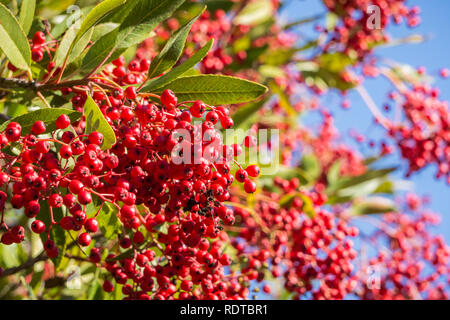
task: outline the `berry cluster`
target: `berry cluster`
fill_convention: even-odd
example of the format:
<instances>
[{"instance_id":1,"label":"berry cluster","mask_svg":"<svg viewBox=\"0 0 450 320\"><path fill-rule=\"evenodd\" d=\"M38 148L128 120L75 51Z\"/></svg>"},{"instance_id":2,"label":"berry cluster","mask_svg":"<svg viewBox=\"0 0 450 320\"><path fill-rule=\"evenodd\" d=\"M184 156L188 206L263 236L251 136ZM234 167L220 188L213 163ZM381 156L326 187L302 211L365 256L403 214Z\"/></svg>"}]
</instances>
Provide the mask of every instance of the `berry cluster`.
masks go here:
<instances>
[{"instance_id":1,"label":"berry cluster","mask_svg":"<svg viewBox=\"0 0 450 320\"><path fill-rule=\"evenodd\" d=\"M338 24L331 30L327 30L320 26L316 27L317 31L323 32L329 36L329 40L324 47L325 51L337 50L348 54L355 52L357 56L361 60L372 52L375 45L386 42L390 36L383 30L392 22L399 24L406 18L408 26L414 27L420 24L420 9L416 7L409 8L404 4L405 0L397 0L393 1L383 0L370 1L350 0L346 0L337 2L332 0L326 0L324 3L329 11L337 15L340 19ZM370 11L370 6L376 6L379 10L379 17L376 10ZM380 22L380 26L375 25L378 20Z\"/></svg>"},{"instance_id":2,"label":"berry cluster","mask_svg":"<svg viewBox=\"0 0 450 320\"><path fill-rule=\"evenodd\" d=\"M128 252L126 259L110 252L103 265L118 284L124 285L122 291L128 298L141 299L153 298L169 299L180 290L179 298L222 298L237 295L244 299L245 290L228 287L223 280L224 267L231 263L230 257L222 251L225 237L222 224L229 225L234 223L234 213L222 203L230 198L229 188L235 179L242 183L246 192L254 193L257 185L250 179L259 175L259 167L255 165L242 169L239 164L235 175L231 174L232 160L242 152L241 144L223 145L216 124L227 130L234 125L227 108L210 106L200 101L180 102L172 91L166 90L159 96L138 94L134 86L120 87L144 81L143 73L148 69L148 60L132 60L125 69L122 57L106 68L102 76L108 75L112 81L98 80L97 84L114 82L117 87L109 93L97 86L91 95L115 133L118 142L109 150L102 150L104 139L102 134L95 131L85 135L86 119L71 123L70 118L63 113L56 121L57 130L49 133L43 121L34 122L30 133L24 132L18 123L11 122L0 135L1 147L0 159L5 162L0 174L0 186L12 190L11 195L0 191L0 208L3 212L7 199L15 209L24 208L25 216L32 220L31 230L38 234L48 234L43 248L51 259L60 254L50 232L56 225L64 230L78 232L77 241L79 246L88 247L99 228L98 215L106 214L102 209L109 204L116 208L116 213L123 227L119 242L120 250ZM2 215L1 224L5 231L0 239L3 244L19 243L24 240L25 230L23 225L8 226ZM64 94L73 94L72 101L74 108L81 111L88 96L83 87L61 89ZM94 246L90 253L90 262L101 264L102 248ZM53 211L64 207L66 214L58 219ZM9 151L15 144L23 145L18 155ZM104 291L111 292L113 284L109 281L104 282ZM95 213L89 213L89 205L99 207ZM49 212L40 209L44 202L49 204ZM174 286L178 280L182 282L181 289ZM154 250L163 254L156 260ZM154 103L149 98L157 98L161 103ZM160 230L163 225L168 229L165 233ZM247 138L243 145L251 146ZM137 285L141 290L132 290ZM66 130L71 125L74 130Z\"/></svg>"}]
</instances>

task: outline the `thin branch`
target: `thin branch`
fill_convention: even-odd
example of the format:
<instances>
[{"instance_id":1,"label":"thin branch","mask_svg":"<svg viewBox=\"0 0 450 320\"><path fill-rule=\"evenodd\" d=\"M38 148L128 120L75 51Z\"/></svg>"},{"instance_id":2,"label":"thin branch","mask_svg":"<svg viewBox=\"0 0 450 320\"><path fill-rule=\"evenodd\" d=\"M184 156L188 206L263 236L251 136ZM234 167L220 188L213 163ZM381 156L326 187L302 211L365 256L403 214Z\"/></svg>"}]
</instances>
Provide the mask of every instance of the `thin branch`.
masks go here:
<instances>
[{"instance_id":1,"label":"thin branch","mask_svg":"<svg viewBox=\"0 0 450 320\"><path fill-rule=\"evenodd\" d=\"M47 254L46 256L45 251L42 251L38 256L29 259L21 265L13 268L5 269L2 274L2 277L12 275L23 270L27 269L31 267L38 262L43 261L47 259Z\"/></svg>"},{"instance_id":2,"label":"thin branch","mask_svg":"<svg viewBox=\"0 0 450 320\"><path fill-rule=\"evenodd\" d=\"M375 117L375 118L385 129L389 129L389 126L390 122L380 111L373 100L370 95L367 91L363 86L357 86L356 89L366 104L368 108L372 113Z\"/></svg>"}]
</instances>

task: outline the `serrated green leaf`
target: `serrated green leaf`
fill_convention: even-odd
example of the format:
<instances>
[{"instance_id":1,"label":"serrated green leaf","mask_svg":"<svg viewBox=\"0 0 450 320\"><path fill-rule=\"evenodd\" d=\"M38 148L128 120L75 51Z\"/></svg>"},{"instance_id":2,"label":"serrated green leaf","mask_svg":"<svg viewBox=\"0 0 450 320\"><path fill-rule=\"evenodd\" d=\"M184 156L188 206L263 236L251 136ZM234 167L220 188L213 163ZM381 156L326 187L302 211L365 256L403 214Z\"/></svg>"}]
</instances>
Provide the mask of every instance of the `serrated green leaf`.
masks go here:
<instances>
[{"instance_id":1,"label":"serrated green leaf","mask_svg":"<svg viewBox=\"0 0 450 320\"><path fill-rule=\"evenodd\" d=\"M19 20L20 26L21 24L23 31L24 29L25 34L28 34L31 28L34 17L35 10L36 6L36 0L23 0L21 6Z\"/></svg>"},{"instance_id":2,"label":"serrated green leaf","mask_svg":"<svg viewBox=\"0 0 450 320\"><path fill-rule=\"evenodd\" d=\"M186 39L193 24L204 11L206 7L204 5L198 14L192 19L182 27L175 32L169 39L161 51L152 61L149 68L148 75L149 79L159 75L168 70L178 61L182 54L185 46Z\"/></svg>"},{"instance_id":3,"label":"serrated green leaf","mask_svg":"<svg viewBox=\"0 0 450 320\"><path fill-rule=\"evenodd\" d=\"M32 127L35 122L39 120L43 121L46 125L46 132L52 131L56 129L56 120L60 115L64 114L68 115L72 122L77 120L83 115L79 112L68 109L58 108L44 108L46 109L41 109L24 114L14 118L0 125L0 131L4 130L10 122L16 122L20 124L22 128L22 133L27 134L31 132Z\"/></svg>"},{"instance_id":4,"label":"serrated green leaf","mask_svg":"<svg viewBox=\"0 0 450 320\"><path fill-rule=\"evenodd\" d=\"M121 230L121 224L117 216L115 207L109 203L105 203L102 209L98 215L97 220L99 223L99 227L102 233L105 238L110 239L114 238Z\"/></svg>"},{"instance_id":5,"label":"serrated green leaf","mask_svg":"<svg viewBox=\"0 0 450 320\"><path fill-rule=\"evenodd\" d=\"M107 61L111 61L117 57L128 48L145 40L157 25L169 17L185 0L143 0L139 1L130 1L124 6L123 10L127 15L119 27L113 30L98 40L89 50L83 60L82 66L82 70L91 70L97 66L108 56L110 57Z\"/></svg>"},{"instance_id":6,"label":"serrated green leaf","mask_svg":"<svg viewBox=\"0 0 450 320\"><path fill-rule=\"evenodd\" d=\"M174 68L166 74L162 76L155 79L149 81L148 84L140 91L146 92L150 92L161 88L175 80L182 75L187 71L193 67L205 57L211 48L213 44L213 38L208 43L188 59L178 66Z\"/></svg>"},{"instance_id":7,"label":"serrated green leaf","mask_svg":"<svg viewBox=\"0 0 450 320\"><path fill-rule=\"evenodd\" d=\"M103 151L109 149L116 143L116 137L114 131L109 124L105 118L102 112L98 106L92 98L88 96L84 106L84 112L86 120L85 134L89 134L95 131L101 133L104 139L102 146Z\"/></svg>"},{"instance_id":8,"label":"serrated green leaf","mask_svg":"<svg viewBox=\"0 0 450 320\"><path fill-rule=\"evenodd\" d=\"M19 69L28 70L31 64L31 50L25 33L15 17L4 5L0 3L0 48L5 54L10 62Z\"/></svg>"},{"instance_id":9,"label":"serrated green leaf","mask_svg":"<svg viewBox=\"0 0 450 320\"><path fill-rule=\"evenodd\" d=\"M229 104L248 102L256 99L267 92L267 87L254 82L235 77L219 75L197 75L199 76L181 77L168 84L167 88L172 90L177 96L179 101L190 101L199 99L210 105ZM162 93L162 89L157 89L153 92Z\"/></svg>"}]
</instances>

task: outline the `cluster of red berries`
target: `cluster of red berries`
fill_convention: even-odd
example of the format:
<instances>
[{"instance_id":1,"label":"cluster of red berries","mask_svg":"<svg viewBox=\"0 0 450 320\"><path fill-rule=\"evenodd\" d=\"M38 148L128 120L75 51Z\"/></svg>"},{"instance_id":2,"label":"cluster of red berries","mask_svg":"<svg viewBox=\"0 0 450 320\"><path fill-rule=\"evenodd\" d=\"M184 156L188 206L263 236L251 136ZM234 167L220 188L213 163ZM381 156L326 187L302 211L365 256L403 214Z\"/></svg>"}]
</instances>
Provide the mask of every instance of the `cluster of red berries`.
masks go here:
<instances>
[{"instance_id":1,"label":"cluster of red berries","mask_svg":"<svg viewBox=\"0 0 450 320\"><path fill-rule=\"evenodd\" d=\"M234 224L233 211L222 204L230 198L229 188L235 179L243 184L244 191L254 193L257 185L250 179L259 175L259 166L253 165L236 171L235 176L231 172L233 159L242 152L242 145L223 145L216 123L226 130L234 125L227 108L210 106L201 101L179 102L172 91L166 90L158 97L160 104L153 103L145 94L139 96L134 86L128 86L124 91L120 86L143 82L150 61L144 59L131 61L125 69L123 58L119 58L104 69L102 76L109 76L118 87L108 93L103 90L95 90L91 95L115 133L117 142L110 150L102 150L104 136L98 132L84 134L86 118L72 123L67 115L61 115L56 122L57 129L49 139L45 123L37 120L29 134L23 133L20 124L11 122L0 135L1 149L0 157L7 165L3 166L0 175L1 187L11 186L11 196L1 190L0 199L3 234L0 241L6 245L23 241L25 230L20 224L9 228L3 218L3 209L8 201L14 209L24 208L25 215L32 220L31 230L37 234L48 233L44 248L50 259L59 255L58 248L52 238L51 231L56 225L64 230L78 232L77 243L86 248L99 229L98 214L106 214L101 210L108 203L117 208L116 213L124 228L119 241L119 249L133 252L121 260L119 255L110 254L103 265L118 284L124 285L122 290L128 298L141 299L153 298L171 299L176 291L182 290L178 298L222 298L236 296L245 297L245 288L228 287L223 280L224 267L231 263L229 255L223 253L224 225ZM64 94L73 94L72 101L74 108L81 111L87 98L87 92L78 87L61 89ZM92 248L89 259L94 263L101 263L101 248ZM20 154L10 154L7 149L15 143L22 144ZM58 220L52 211L64 207L68 213ZM92 203L99 209L91 215L87 209ZM42 201L49 203L49 212L41 210ZM112 286L111 282L105 281L104 290L109 292ZM155 262L155 250L163 253ZM182 281L181 290L175 286L177 280ZM167 226L167 233L160 230L162 225ZM98 79L98 84L112 82ZM251 146L247 138L243 146ZM74 130L64 131L71 124ZM132 290L138 284L140 291Z\"/></svg>"},{"instance_id":2,"label":"cluster of red berries","mask_svg":"<svg viewBox=\"0 0 450 320\"><path fill-rule=\"evenodd\" d=\"M450 184L450 126L449 107L447 102L439 100L439 93L438 89L425 85L415 85L413 89L400 93L391 94L391 96L400 106L405 116L403 121L398 124L392 124L390 128L389 135L393 138L400 149L402 157L409 162L409 166L408 175L425 167L430 164L436 164L438 168L437 178L446 178Z\"/></svg>"},{"instance_id":3,"label":"cluster of red berries","mask_svg":"<svg viewBox=\"0 0 450 320\"><path fill-rule=\"evenodd\" d=\"M439 216L423 209L422 201L417 196L409 194L407 198L407 207L404 213L394 213L384 215L382 220L378 222L378 230L371 235L370 243L376 246L387 244L385 248L375 247L377 255L369 260L367 265L363 267L361 277L361 286L357 294L364 299L449 299L449 294L447 289L450 280L448 276L450 269L450 249L443 237L434 235L429 232L428 228L439 223Z\"/></svg>"},{"instance_id":4,"label":"cluster of red berries","mask_svg":"<svg viewBox=\"0 0 450 320\"><path fill-rule=\"evenodd\" d=\"M240 234L232 242L242 261L247 267L242 269L250 278L260 282L267 279L267 273L276 278L284 278L284 289L294 294L295 299L305 298L312 295L316 299L341 299L356 287L356 278L352 275L353 271L352 261L356 258L356 252L353 248L353 242L348 238L357 236L358 232L357 228L350 226L343 220L326 211L321 207L326 201L326 196L316 191L308 191L299 187L299 179L286 180L279 178L274 183L282 191L276 192L265 191L263 196L258 198L253 212L239 206L234 207L236 222L234 228L238 228ZM315 211L314 216L308 216L305 212L305 201L311 201ZM289 199L286 203L279 203L280 198ZM239 197L233 197L231 201L239 201ZM270 289L264 286L263 291L267 293ZM321 279L318 286L315 279Z\"/></svg>"},{"instance_id":5,"label":"cluster of red berries","mask_svg":"<svg viewBox=\"0 0 450 320\"><path fill-rule=\"evenodd\" d=\"M339 16L340 21L333 30L327 30L320 26L315 27L319 31L329 35L329 40L326 44L323 50L328 51L336 49L348 55L351 51L356 53L361 60L366 56L372 52L375 45L389 40L389 35L383 30L392 22L399 24L406 18L408 26L414 27L420 24L420 9L416 7L409 8L405 5L404 0L377 0L373 1L359 0L346 0L342 1L326 0L324 2L328 10ZM378 10L369 10L375 6ZM379 20L380 26L375 25Z\"/></svg>"}]
</instances>

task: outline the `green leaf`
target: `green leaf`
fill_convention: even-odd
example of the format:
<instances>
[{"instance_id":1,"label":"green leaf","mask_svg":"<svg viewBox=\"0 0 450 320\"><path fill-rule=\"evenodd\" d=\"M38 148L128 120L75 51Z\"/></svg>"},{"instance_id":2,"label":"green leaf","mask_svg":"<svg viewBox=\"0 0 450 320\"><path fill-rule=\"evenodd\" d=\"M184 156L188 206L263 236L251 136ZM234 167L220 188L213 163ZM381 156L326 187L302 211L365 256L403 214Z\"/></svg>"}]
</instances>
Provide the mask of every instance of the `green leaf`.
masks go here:
<instances>
[{"instance_id":1,"label":"green leaf","mask_svg":"<svg viewBox=\"0 0 450 320\"><path fill-rule=\"evenodd\" d=\"M261 61L267 64L272 65L284 65L291 60L295 53L299 51L299 49L297 48L279 48L281 49L267 51L264 55L261 56Z\"/></svg>"},{"instance_id":2,"label":"green leaf","mask_svg":"<svg viewBox=\"0 0 450 320\"><path fill-rule=\"evenodd\" d=\"M88 7L83 7L80 11L76 10L72 12L64 18L64 20L57 24L52 27L51 34L53 38L58 39L64 34L64 32L78 20L87 15L93 8L93 6L86 6Z\"/></svg>"},{"instance_id":3,"label":"green leaf","mask_svg":"<svg viewBox=\"0 0 450 320\"><path fill-rule=\"evenodd\" d=\"M34 17L35 10L36 6L36 0L23 0L21 6L19 20L20 26L21 24L23 31L24 29L25 34L28 34L31 28Z\"/></svg>"},{"instance_id":4,"label":"green leaf","mask_svg":"<svg viewBox=\"0 0 450 320\"><path fill-rule=\"evenodd\" d=\"M83 60L82 70L91 70L100 64L108 56L107 62L111 61L117 57L128 48L145 40L157 25L169 17L185 0L143 0L139 1L129 1L122 10L127 14L120 26L98 40L90 49Z\"/></svg>"},{"instance_id":5,"label":"green leaf","mask_svg":"<svg viewBox=\"0 0 450 320\"><path fill-rule=\"evenodd\" d=\"M153 59L149 68L148 75L149 79L159 75L168 70L178 61L182 54L185 46L186 39L193 24L204 11L206 7L203 6L199 13L192 19L186 24L175 32L167 42L164 47L158 55Z\"/></svg>"},{"instance_id":6,"label":"green leaf","mask_svg":"<svg viewBox=\"0 0 450 320\"><path fill-rule=\"evenodd\" d=\"M110 149L116 142L116 138L115 134L113 130L105 118L102 112L98 106L92 98L88 96L84 106L84 111L86 122L85 134L89 134L95 131L103 134L104 140L102 145L102 149L105 150Z\"/></svg>"},{"instance_id":7,"label":"green leaf","mask_svg":"<svg viewBox=\"0 0 450 320\"><path fill-rule=\"evenodd\" d=\"M334 184L338 181L341 167L341 160L339 159L332 164L328 171L327 176L327 181L329 185L333 185Z\"/></svg>"},{"instance_id":8,"label":"green leaf","mask_svg":"<svg viewBox=\"0 0 450 320\"><path fill-rule=\"evenodd\" d=\"M369 197L371 198L359 199L355 199L351 208L351 212L352 216L356 216L385 213L396 211L395 203L391 200L386 198L380 197Z\"/></svg>"},{"instance_id":9,"label":"green leaf","mask_svg":"<svg viewBox=\"0 0 450 320\"><path fill-rule=\"evenodd\" d=\"M273 12L273 6L272 1L268 0L259 0L250 3L244 7L240 13L234 18L233 23L236 24L251 25L255 25L260 24L272 18Z\"/></svg>"},{"instance_id":10,"label":"green leaf","mask_svg":"<svg viewBox=\"0 0 450 320\"><path fill-rule=\"evenodd\" d=\"M66 58L70 48L77 34L78 27L75 23L67 30L59 45L54 57L55 67L62 66ZM91 28L89 32L85 33L81 38L74 46L72 50L67 59L67 63L71 63L79 56L88 44L91 38L94 28Z\"/></svg>"},{"instance_id":11,"label":"green leaf","mask_svg":"<svg viewBox=\"0 0 450 320\"><path fill-rule=\"evenodd\" d=\"M16 67L24 70L28 70L31 64L31 50L25 33L15 17L4 5L0 3L0 48L5 54L10 62Z\"/></svg>"},{"instance_id":12,"label":"green leaf","mask_svg":"<svg viewBox=\"0 0 450 320\"><path fill-rule=\"evenodd\" d=\"M100 3L95 7L93 8L82 22L80 27L68 50L67 55L69 55L78 41L79 41L88 30L94 26L104 17L108 14L114 9L124 4L128 0L105 0Z\"/></svg>"},{"instance_id":13,"label":"green leaf","mask_svg":"<svg viewBox=\"0 0 450 320\"><path fill-rule=\"evenodd\" d=\"M58 108L47 108L45 109L41 109L28 113L21 115L10 120L0 125L0 131L4 130L10 122L16 122L20 124L22 128L22 133L27 134L31 132L32 127L35 122L39 120L43 121L46 125L46 131L48 132L52 131L56 129L56 120L60 115L64 114L68 115L72 122L77 120L83 115L79 112L68 109Z\"/></svg>"},{"instance_id":14,"label":"green leaf","mask_svg":"<svg viewBox=\"0 0 450 320\"><path fill-rule=\"evenodd\" d=\"M99 223L99 227L103 235L107 239L111 239L118 235L121 231L121 224L117 216L116 211L117 211L113 205L109 203L104 203L102 209L98 215L97 220Z\"/></svg>"},{"instance_id":15,"label":"green leaf","mask_svg":"<svg viewBox=\"0 0 450 320\"><path fill-rule=\"evenodd\" d=\"M201 100L207 104L213 105L226 104L233 104L251 101L256 99L267 92L267 88L257 83L235 77L219 75L197 75L199 76L181 77L168 84L167 88L172 90L177 95L179 102L184 101ZM157 88L156 93L162 93L163 90Z\"/></svg>"},{"instance_id":16,"label":"green leaf","mask_svg":"<svg viewBox=\"0 0 450 320\"><path fill-rule=\"evenodd\" d=\"M182 75L187 71L193 67L207 55L213 44L213 38L208 43L188 59L178 66L174 68L166 74L162 76L155 79L149 81L149 83L140 91L147 92L156 90L165 86L178 78Z\"/></svg>"},{"instance_id":17,"label":"green leaf","mask_svg":"<svg viewBox=\"0 0 450 320\"><path fill-rule=\"evenodd\" d=\"M313 180L317 179L321 173L321 167L319 161L315 155L313 154L307 154L302 157L301 166L301 168L310 175Z\"/></svg>"},{"instance_id":18,"label":"green leaf","mask_svg":"<svg viewBox=\"0 0 450 320\"><path fill-rule=\"evenodd\" d=\"M394 167L392 168L381 169L375 170L370 170L361 175L353 177L349 177L341 178L337 183L330 187L327 191L332 192L358 185L367 181L385 177L389 175L389 174L398 168Z\"/></svg>"}]
</instances>

